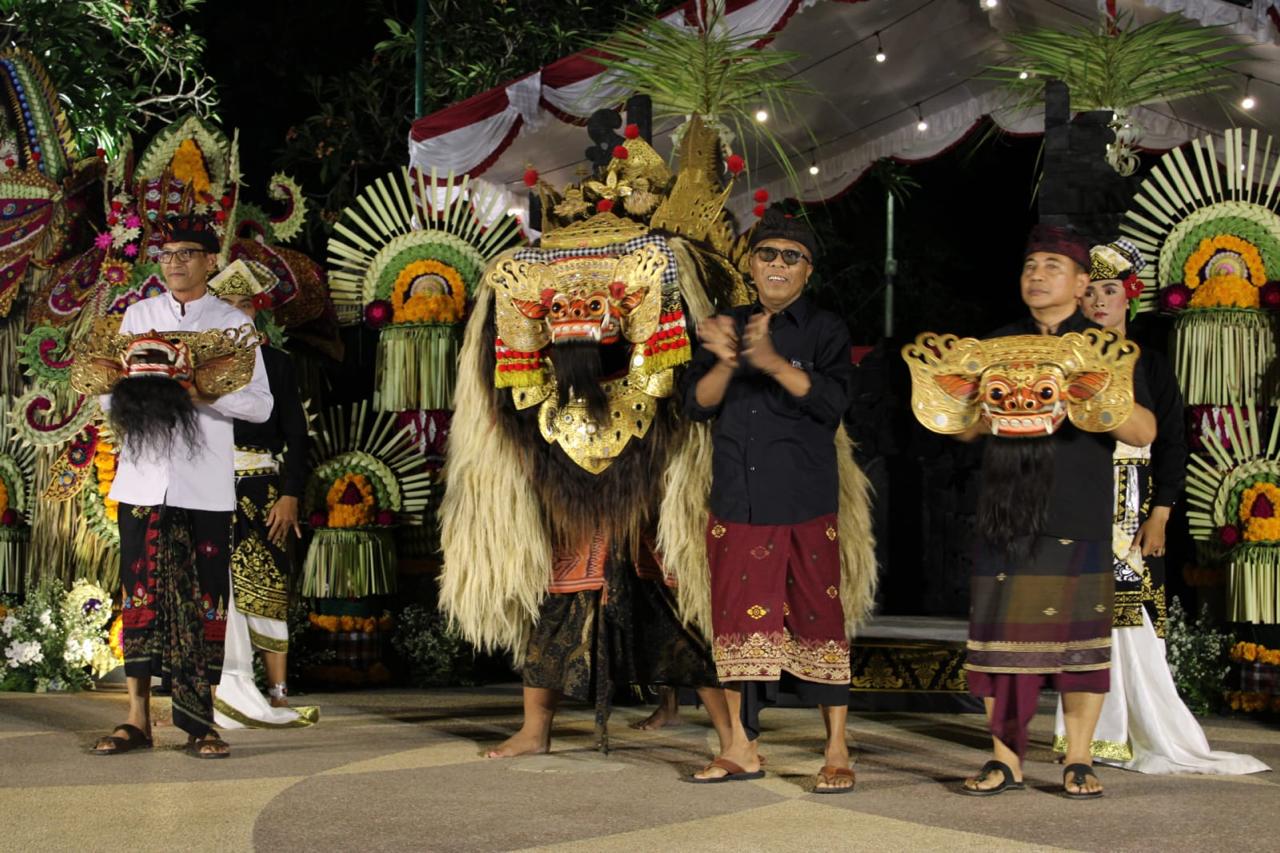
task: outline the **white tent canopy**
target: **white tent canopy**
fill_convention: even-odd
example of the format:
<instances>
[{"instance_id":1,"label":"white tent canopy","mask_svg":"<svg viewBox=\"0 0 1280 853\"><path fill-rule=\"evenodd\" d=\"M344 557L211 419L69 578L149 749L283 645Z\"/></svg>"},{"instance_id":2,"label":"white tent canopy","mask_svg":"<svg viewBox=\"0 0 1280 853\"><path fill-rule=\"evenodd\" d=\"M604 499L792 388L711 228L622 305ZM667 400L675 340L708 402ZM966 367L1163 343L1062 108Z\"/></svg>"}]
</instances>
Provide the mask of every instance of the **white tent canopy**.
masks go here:
<instances>
[{"instance_id":1,"label":"white tent canopy","mask_svg":"<svg viewBox=\"0 0 1280 853\"><path fill-rule=\"evenodd\" d=\"M1003 108L1009 100L996 81L980 79L986 67L999 61L1003 33L1042 27L1061 29L1095 26L1108 5L1107 0L1000 0L993 7L983 0L740 0L729 3L729 25L739 32L777 32L771 45L803 55L794 68L818 95L796 100L788 127L777 121L772 129L794 149L800 187L793 186L765 147L750 139L736 144L750 165L728 207L748 223L753 189L766 188L772 198L797 197L808 202L829 198L847 189L878 159L889 156L911 161L935 156L964 137L986 115L1011 132L1041 133L1044 119L1039 115L1015 115ZM469 171L502 192L512 210L525 206L524 171L531 166L555 186L573 181L585 163L586 134L578 121L606 100L616 102L626 94L581 79L565 84L565 66L582 69L582 58L571 58L513 83L473 100L500 98L493 109L447 110L416 122L410 138L410 165L425 171ZM1142 130L1141 147L1167 149L1198 136L1234 127L1268 129L1280 126L1280 2L1253 0L1252 7L1216 0L1121 0L1111 5L1143 24L1165 14L1181 14L1204 25L1224 25L1242 48L1237 89L1139 109L1132 116ZM669 155L672 121L654 127L654 147ZM1248 74L1255 78L1250 89L1258 104L1251 112L1238 107ZM877 34L887 60L876 62ZM685 13L679 10L668 19L680 23Z\"/></svg>"}]
</instances>

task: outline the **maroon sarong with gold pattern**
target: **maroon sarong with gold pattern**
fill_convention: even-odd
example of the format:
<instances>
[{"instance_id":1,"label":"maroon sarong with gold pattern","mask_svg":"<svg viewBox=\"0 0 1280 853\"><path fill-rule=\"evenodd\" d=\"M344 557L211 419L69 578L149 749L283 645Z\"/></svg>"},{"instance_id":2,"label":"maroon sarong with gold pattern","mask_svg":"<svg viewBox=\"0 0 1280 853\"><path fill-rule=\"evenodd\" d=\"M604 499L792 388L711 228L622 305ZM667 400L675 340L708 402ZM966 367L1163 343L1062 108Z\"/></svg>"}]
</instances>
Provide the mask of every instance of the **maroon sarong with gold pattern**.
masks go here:
<instances>
[{"instance_id":1,"label":"maroon sarong with gold pattern","mask_svg":"<svg viewBox=\"0 0 1280 853\"><path fill-rule=\"evenodd\" d=\"M784 671L804 681L843 686L850 682L850 659L839 592L841 571L836 515L831 514L793 525L757 525L729 522L712 516L708 523L707 544L712 586L714 656L720 681L778 681Z\"/></svg>"}]
</instances>

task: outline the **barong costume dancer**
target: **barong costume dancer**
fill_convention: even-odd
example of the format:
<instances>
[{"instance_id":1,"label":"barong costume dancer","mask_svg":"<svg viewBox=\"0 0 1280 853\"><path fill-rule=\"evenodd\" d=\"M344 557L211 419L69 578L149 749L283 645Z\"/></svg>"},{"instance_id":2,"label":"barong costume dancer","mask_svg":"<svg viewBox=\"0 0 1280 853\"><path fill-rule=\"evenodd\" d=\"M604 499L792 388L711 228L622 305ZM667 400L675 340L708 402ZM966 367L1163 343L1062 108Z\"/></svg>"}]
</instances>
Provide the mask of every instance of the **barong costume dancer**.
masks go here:
<instances>
[{"instance_id":1,"label":"barong costume dancer","mask_svg":"<svg viewBox=\"0 0 1280 853\"><path fill-rule=\"evenodd\" d=\"M96 754L112 754L151 745L149 702L151 676L166 675L172 679L173 723L187 733L190 754L204 758L227 757L229 748L213 729L212 689L220 679L229 591L230 534L234 504L233 418L262 422L271 415L272 401L256 332L246 324L245 316L207 291L207 280L218 250L218 239L209 223L193 215L171 222L158 256L169 292L136 302L125 311L112 353L127 371L100 399L122 448L109 498L119 501L119 518L125 667L130 703L127 722L95 745ZM111 359L94 358L101 342L91 342L73 369L86 374L110 364ZM200 380L202 368L224 371L225 381L215 387Z\"/></svg>"},{"instance_id":2,"label":"barong costume dancer","mask_svg":"<svg viewBox=\"0 0 1280 853\"><path fill-rule=\"evenodd\" d=\"M714 656L733 722L733 742L694 780L707 783L763 776L757 751L760 708L774 701L784 681L806 704L819 706L827 729L825 759L814 788L820 793L852 791L854 781L845 734L850 676L850 657L840 593L839 488L835 435L847 406L851 366L849 332L840 318L815 306L802 292L814 268L816 241L807 226L770 208L750 236L750 270L759 301L705 320L699 327L701 346L685 379L685 409L693 420L713 420L713 478L706 541L710 572Z\"/></svg>"},{"instance_id":3,"label":"barong costume dancer","mask_svg":"<svg viewBox=\"0 0 1280 853\"><path fill-rule=\"evenodd\" d=\"M1036 710L1039 689L1047 683L1063 693L1068 745L1063 787L1068 797L1098 797L1103 789L1091 768L1089 745L1109 682L1109 650L1114 588L1110 556L1112 492L1111 459L1116 439L1140 445L1155 439L1155 424L1144 383L1132 371L1138 348L1114 333L1104 333L1079 312L1077 303L1089 281L1089 246L1068 229L1040 226L1030 233L1021 280L1021 293L1030 315L981 341L924 335L903 350L913 374L913 412L924 427L969 441L986 436L978 517L980 535L973 570L966 668L971 692L984 699L993 738L994 759L963 784L965 794L991 795L1022 786L1021 763L1027 747L1027 727Z\"/></svg>"},{"instance_id":4,"label":"barong costume dancer","mask_svg":"<svg viewBox=\"0 0 1280 853\"><path fill-rule=\"evenodd\" d=\"M286 679L289 634L287 620L291 566L287 538L300 538L299 504L307 478L306 452L308 428L294 365L287 351L264 345L261 351L273 400L271 416L261 424L237 419L234 424L236 504L230 565L232 592L222 679L215 703L216 722L224 728L306 726L316 721L318 714L315 708L289 709ZM209 282L209 288L221 299L244 314L260 328L271 324L271 297L256 270L239 259ZM266 698L257 689L253 668L253 649L261 652L269 686Z\"/></svg>"},{"instance_id":5,"label":"barong costume dancer","mask_svg":"<svg viewBox=\"0 0 1280 853\"><path fill-rule=\"evenodd\" d=\"M1112 547L1116 595L1113 619L1110 691L1106 696L1090 749L1096 761L1146 773L1246 774L1270 769L1252 756L1211 750L1201 727L1179 696L1167 662L1164 639L1165 615L1165 529L1171 510L1184 487L1187 458L1183 399L1171 366L1161 353L1148 349L1141 353L1136 369L1143 373L1152 398L1157 425L1157 439L1148 447L1133 447L1117 441L1114 456L1114 513ZM1136 245L1124 239L1091 248L1090 281L1080 306L1089 319L1123 335L1144 286L1138 277L1146 265ZM1065 723L1060 703L1055 726L1054 750L1066 751Z\"/></svg>"},{"instance_id":6,"label":"barong costume dancer","mask_svg":"<svg viewBox=\"0 0 1280 853\"><path fill-rule=\"evenodd\" d=\"M524 723L518 733L487 754L496 758L548 751L553 713L563 696L595 703L597 744L607 749L605 725L614 685L631 683L696 687L724 744L728 743L728 719L710 655L695 619L677 604L706 586L683 569L703 533L689 530L693 510L705 503L705 483L693 475L705 449L705 435L681 416L675 394L677 373L690 358L687 316L708 316L715 301L744 290L740 277L721 253L734 239L723 215L716 134L695 117L681 142L681 171L676 179L632 125L601 178L558 193L538 183L547 217L539 248L507 251L489 263L465 333L448 448L442 522L441 604L468 640L483 648L508 648L523 672ZM677 529L669 547L653 547L666 519Z\"/></svg>"}]
</instances>

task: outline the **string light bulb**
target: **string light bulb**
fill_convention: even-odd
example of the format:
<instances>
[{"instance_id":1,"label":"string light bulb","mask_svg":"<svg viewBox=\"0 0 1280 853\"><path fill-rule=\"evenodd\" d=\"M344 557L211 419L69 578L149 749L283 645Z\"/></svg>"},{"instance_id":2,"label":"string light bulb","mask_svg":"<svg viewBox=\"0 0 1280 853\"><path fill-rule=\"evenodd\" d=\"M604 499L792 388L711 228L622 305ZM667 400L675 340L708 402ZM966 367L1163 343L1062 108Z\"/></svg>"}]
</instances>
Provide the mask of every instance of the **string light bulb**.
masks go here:
<instances>
[{"instance_id":1,"label":"string light bulb","mask_svg":"<svg viewBox=\"0 0 1280 853\"><path fill-rule=\"evenodd\" d=\"M920 103L918 102L914 105L917 115L918 121L916 127L917 131L922 132L927 131L929 126L922 113Z\"/></svg>"},{"instance_id":2,"label":"string light bulb","mask_svg":"<svg viewBox=\"0 0 1280 853\"><path fill-rule=\"evenodd\" d=\"M1250 87L1253 75L1245 75L1246 81L1244 96L1239 105L1246 110L1252 110L1256 105L1256 100L1250 92Z\"/></svg>"},{"instance_id":3,"label":"string light bulb","mask_svg":"<svg viewBox=\"0 0 1280 853\"><path fill-rule=\"evenodd\" d=\"M876 44L876 48L875 61L878 63L883 63L886 61L887 57L882 45L879 31L875 32Z\"/></svg>"},{"instance_id":4,"label":"string light bulb","mask_svg":"<svg viewBox=\"0 0 1280 853\"><path fill-rule=\"evenodd\" d=\"M1022 70L1018 76L1020 80L1027 80L1030 75L1028 71Z\"/></svg>"},{"instance_id":5,"label":"string light bulb","mask_svg":"<svg viewBox=\"0 0 1280 853\"><path fill-rule=\"evenodd\" d=\"M988 10L995 9L999 4L998 0L981 0L981 7Z\"/></svg>"},{"instance_id":6,"label":"string light bulb","mask_svg":"<svg viewBox=\"0 0 1280 853\"><path fill-rule=\"evenodd\" d=\"M757 110L755 114L755 118L758 122L762 123L767 121L769 117L768 112L763 108Z\"/></svg>"},{"instance_id":7,"label":"string light bulb","mask_svg":"<svg viewBox=\"0 0 1280 853\"><path fill-rule=\"evenodd\" d=\"M810 175L815 175L819 174L820 170L819 166L815 163L810 165L808 170Z\"/></svg>"}]
</instances>

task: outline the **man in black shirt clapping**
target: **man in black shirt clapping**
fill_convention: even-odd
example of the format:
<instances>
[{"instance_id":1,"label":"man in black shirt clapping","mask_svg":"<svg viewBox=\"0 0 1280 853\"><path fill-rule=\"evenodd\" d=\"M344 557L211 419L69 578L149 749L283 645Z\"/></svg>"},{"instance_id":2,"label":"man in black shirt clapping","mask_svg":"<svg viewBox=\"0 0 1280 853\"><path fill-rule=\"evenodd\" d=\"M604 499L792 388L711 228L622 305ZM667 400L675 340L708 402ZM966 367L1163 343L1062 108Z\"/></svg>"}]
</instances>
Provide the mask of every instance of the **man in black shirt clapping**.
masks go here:
<instances>
[{"instance_id":1,"label":"man in black shirt clapping","mask_svg":"<svg viewBox=\"0 0 1280 853\"><path fill-rule=\"evenodd\" d=\"M760 707L774 699L783 679L806 703L820 705L827 730L825 759L814 789L821 793L851 791L854 783L845 736L850 665L840 594L841 570L837 519L839 484L834 437L846 408L851 371L849 334L840 318L813 305L801 292L813 271L815 240L806 226L771 209L758 224L751 238L751 271L759 301L708 319L698 327L702 345L686 376L685 409L694 420L713 420L713 479L707 537L712 589L713 650L719 677L726 687L735 730L731 746L694 779L706 783L762 776L757 749Z\"/></svg>"}]
</instances>

